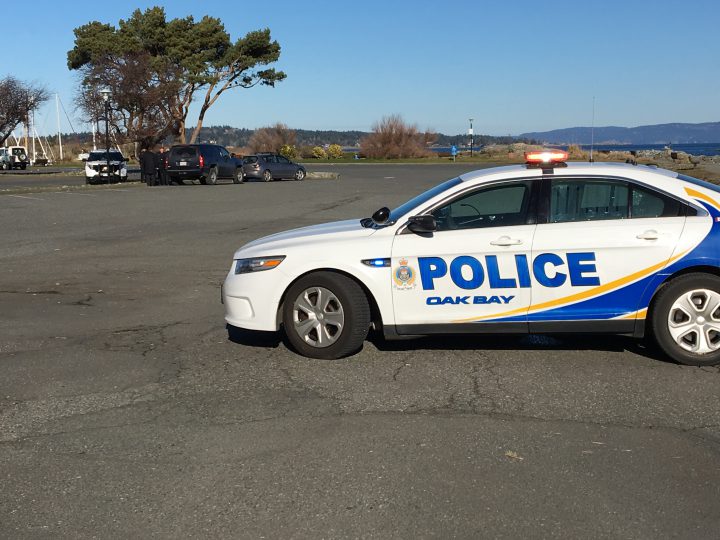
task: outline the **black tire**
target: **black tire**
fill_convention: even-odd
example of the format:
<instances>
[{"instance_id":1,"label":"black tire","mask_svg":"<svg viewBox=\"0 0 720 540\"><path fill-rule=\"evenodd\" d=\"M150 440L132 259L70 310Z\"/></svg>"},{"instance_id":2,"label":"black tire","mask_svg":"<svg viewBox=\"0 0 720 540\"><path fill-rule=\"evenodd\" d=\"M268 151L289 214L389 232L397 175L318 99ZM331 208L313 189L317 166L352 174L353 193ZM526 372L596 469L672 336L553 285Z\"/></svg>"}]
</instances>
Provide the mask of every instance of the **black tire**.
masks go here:
<instances>
[{"instance_id":1,"label":"black tire","mask_svg":"<svg viewBox=\"0 0 720 540\"><path fill-rule=\"evenodd\" d=\"M20 164L22 165L20 166L22 170L25 170L27 166L27 164L23 163L24 164Z\"/></svg>"},{"instance_id":2,"label":"black tire","mask_svg":"<svg viewBox=\"0 0 720 540\"><path fill-rule=\"evenodd\" d=\"M282 315L285 334L292 348L303 356L321 359L339 359L354 353L360 349L368 333L371 320L371 315L367 297L358 283L341 274L330 272L316 272L302 277L289 288L285 296ZM295 302L304 297L307 290L321 287L335 296L332 302L327 302L327 312L342 312L344 319L341 330L329 337L335 341L326 346L309 343L296 329ZM317 338L317 330L311 330L314 334ZM309 320L307 316L299 321ZM298 310L298 319L301 312Z\"/></svg>"},{"instance_id":3,"label":"black tire","mask_svg":"<svg viewBox=\"0 0 720 540\"><path fill-rule=\"evenodd\" d=\"M93 183L89 177L87 177L85 178L86 182L86 185L89 185Z\"/></svg>"},{"instance_id":4,"label":"black tire","mask_svg":"<svg viewBox=\"0 0 720 540\"><path fill-rule=\"evenodd\" d=\"M302 169L297 169L296 173L295 173L294 177L296 181L300 181L304 180L306 175L304 170Z\"/></svg>"},{"instance_id":5,"label":"black tire","mask_svg":"<svg viewBox=\"0 0 720 540\"><path fill-rule=\"evenodd\" d=\"M238 167L235 172L234 176L233 177L233 183L238 184L240 184L244 182L244 173L242 167Z\"/></svg>"},{"instance_id":6,"label":"black tire","mask_svg":"<svg viewBox=\"0 0 720 540\"><path fill-rule=\"evenodd\" d=\"M262 179L266 182L270 182L274 179L273 178L271 171L268 169L266 169L263 173Z\"/></svg>"},{"instance_id":7,"label":"black tire","mask_svg":"<svg viewBox=\"0 0 720 540\"><path fill-rule=\"evenodd\" d=\"M717 350L701 354L689 350L693 345L693 341L699 334L691 330L686 337L681 339L683 346L671 335L670 324L671 311L677 322L684 324L682 310L672 307L686 295L694 292L697 294L692 297L693 304L699 308L703 305L702 298L707 295L701 291L717 294L716 301L720 296L720 277L711 274L695 273L684 275L674 279L662 287L653 301L650 317L651 331L658 346L665 354L678 363L696 366L708 366L720 363L720 333L711 329L704 333L704 338L710 342L711 348L717 346ZM709 317L720 327L720 309L716 309ZM700 319L706 314L699 309L691 315L697 315L696 324L701 324ZM711 309L716 305L708 298L707 306ZM692 319L688 324L692 325Z\"/></svg>"},{"instance_id":8,"label":"black tire","mask_svg":"<svg viewBox=\"0 0 720 540\"><path fill-rule=\"evenodd\" d=\"M206 178L202 177L198 179L201 185L206 185L207 183L207 182Z\"/></svg>"},{"instance_id":9,"label":"black tire","mask_svg":"<svg viewBox=\"0 0 720 540\"><path fill-rule=\"evenodd\" d=\"M215 185L217 184L218 176L218 172L216 167L212 167L209 172L206 178L206 183L210 185Z\"/></svg>"}]
</instances>

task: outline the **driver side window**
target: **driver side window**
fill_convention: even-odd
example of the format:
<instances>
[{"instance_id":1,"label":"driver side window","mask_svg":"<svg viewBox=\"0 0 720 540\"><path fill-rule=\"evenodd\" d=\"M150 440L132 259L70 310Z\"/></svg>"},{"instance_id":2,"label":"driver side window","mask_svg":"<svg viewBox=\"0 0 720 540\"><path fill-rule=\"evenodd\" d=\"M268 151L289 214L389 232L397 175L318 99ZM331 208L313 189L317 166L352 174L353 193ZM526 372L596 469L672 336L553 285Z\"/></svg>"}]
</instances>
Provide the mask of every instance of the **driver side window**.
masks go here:
<instances>
[{"instance_id":1,"label":"driver side window","mask_svg":"<svg viewBox=\"0 0 720 540\"><path fill-rule=\"evenodd\" d=\"M505 226L522 225L527 223L530 201L531 181L516 182L483 188L464 195L436 209L432 213L437 223L437 231Z\"/></svg>"}]
</instances>

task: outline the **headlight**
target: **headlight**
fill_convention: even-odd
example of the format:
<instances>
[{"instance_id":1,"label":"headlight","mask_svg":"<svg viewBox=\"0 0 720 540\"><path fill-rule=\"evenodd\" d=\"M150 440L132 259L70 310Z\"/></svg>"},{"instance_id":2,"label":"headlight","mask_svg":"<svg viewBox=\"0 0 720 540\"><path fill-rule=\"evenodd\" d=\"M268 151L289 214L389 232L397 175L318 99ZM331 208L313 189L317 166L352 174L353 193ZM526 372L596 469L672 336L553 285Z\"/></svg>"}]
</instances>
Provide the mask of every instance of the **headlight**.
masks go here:
<instances>
[{"instance_id":1,"label":"headlight","mask_svg":"<svg viewBox=\"0 0 720 540\"><path fill-rule=\"evenodd\" d=\"M284 260L285 256L270 256L268 257L262 257L243 259L239 259L235 261L235 274L239 274L269 270L275 268Z\"/></svg>"}]
</instances>

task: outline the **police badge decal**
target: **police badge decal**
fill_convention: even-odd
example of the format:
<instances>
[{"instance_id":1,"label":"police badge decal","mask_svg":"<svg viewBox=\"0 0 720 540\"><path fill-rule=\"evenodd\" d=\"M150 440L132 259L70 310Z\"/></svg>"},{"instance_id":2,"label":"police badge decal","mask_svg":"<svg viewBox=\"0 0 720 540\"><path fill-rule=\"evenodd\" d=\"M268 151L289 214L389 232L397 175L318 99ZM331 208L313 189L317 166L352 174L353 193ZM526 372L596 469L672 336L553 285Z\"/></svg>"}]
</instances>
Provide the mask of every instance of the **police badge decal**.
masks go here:
<instances>
[{"instance_id":1,"label":"police badge decal","mask_svg":"<svg viewBox=\"0 0 720 540\"><path fill-rule=\"evenodd\" d=\"M405 290L414 289L416 286L416 273L414 269L408 265L408 260L404 258L399 260L399 265L393 272L393 279L396 289Z\"/></svg>"}]
</instances>

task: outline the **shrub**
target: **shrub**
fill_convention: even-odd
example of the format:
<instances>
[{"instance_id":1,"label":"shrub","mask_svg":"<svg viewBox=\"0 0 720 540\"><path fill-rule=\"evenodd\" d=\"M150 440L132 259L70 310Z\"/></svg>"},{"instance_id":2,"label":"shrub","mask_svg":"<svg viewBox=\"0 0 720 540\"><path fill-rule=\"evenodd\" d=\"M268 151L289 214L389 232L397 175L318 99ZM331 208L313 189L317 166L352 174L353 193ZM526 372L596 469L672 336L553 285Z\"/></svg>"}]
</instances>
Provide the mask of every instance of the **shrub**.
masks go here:
<instances>
[{"instance_id":1,"label":"shrub","mask_svg":"<svg viewBox=\"0 0 720 540\"><path fill-rule=\"evenodd\" d=\"M272 126L256 129L248 142L248 146L253 153L262 152L270 152L281 153L282 146L290 146L294 148L296 143L296 133L283 123L278 123Z\"/></svg>"},{"instance_id":2,"label":"shrub","mask_svg":"<svg viewBox=\"0 0 720 540\"><path fill-rule=\"evenodd\" d=\"M325 159L327 158L327 154L325 150L321 147L320 146L316 146L312 148L312 157L316 159Z\"/></svg>"},{"instance_id":3,"label":"shrub","mask_svg":"<svg viewBox=\"0 0 720 540\"><path fill-rule=\"evenodd\" d=\"M576 160L587 160L587 156L586 152L582 150L580 146L574 144L568 146L567 152L568 152L569 159Z\"/></svg>"},{"instance_id":4,"label":"shrub","mask_svg":"<svg viewBox=\"0 0 720 540\"><path fill-rule=\"evenodd\" d=\"M331 159L339 159L343 157L343 151L341 146L337 144L331 144L327 150L327 156Z\"/></svg>"},{"instance_id":5,"label":"shrub","mask_svg":"<svg viewBox=\"0 0 720 540\"><path fill-rule=\"evenodd\" d=\"M283 144L278 153L283 156L291 160L295 159L297 156L297 150L295 145Z\"/></svg>"},{"instance_id":6,"label":"shrub","mask_svg":"<svg viewBox=\"0 0 720 540\"><path fill-rule=\"evenodd\" d=\"M373 126L373 132L360 141L360 147L361 153L370 158L404 158L428 157L433 154L426 146L434 140L435 134L428 132L420 132L416 125L407 125L399 115L392 115L384 118Z\"/></svg>"}]
</instances>

